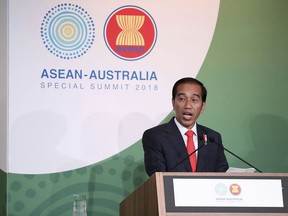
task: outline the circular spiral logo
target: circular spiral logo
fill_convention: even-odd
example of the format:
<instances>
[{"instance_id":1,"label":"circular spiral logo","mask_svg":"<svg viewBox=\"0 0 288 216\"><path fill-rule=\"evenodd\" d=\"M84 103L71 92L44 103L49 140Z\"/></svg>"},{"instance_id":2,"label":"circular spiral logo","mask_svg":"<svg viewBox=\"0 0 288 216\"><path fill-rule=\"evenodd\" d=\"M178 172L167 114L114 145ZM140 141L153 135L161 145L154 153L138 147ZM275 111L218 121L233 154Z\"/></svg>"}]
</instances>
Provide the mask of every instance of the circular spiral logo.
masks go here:
<instances>
[{"instance_id":1,"label":"circular spiral logo","mask_svg":"<svg viewBox=\"0 0 288 216\"><path fill-rule=\"evenodd\" d=\"M215 191L217 195L221 196L225 196L226 195L228 190L225 184L221 183L219 183L215 185Z\"/></svg>"},{"instance_id":2,"label":"circular spiral logo","mask_svg":"<svg viewBox=\"0 0 288 216\"><path fill-rule=\"evenodd\" d=\"M46 13L42 22L40 31L43 42L48 51L58 57L65 60L74 59L83 56L92 45L94 41L95 37L95 30L94 23L92 19L88 13L82 7L78 5L65 3L66 4L60 4L54 7Z\"/></svg>"}]
</instances>

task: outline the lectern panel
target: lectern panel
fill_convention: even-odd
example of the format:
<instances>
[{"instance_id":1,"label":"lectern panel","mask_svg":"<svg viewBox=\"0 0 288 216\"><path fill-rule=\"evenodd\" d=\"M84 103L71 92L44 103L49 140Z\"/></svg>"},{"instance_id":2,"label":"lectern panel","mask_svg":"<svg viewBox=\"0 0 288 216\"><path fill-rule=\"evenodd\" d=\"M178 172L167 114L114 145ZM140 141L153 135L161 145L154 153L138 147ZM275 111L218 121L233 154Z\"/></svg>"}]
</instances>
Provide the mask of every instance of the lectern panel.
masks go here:
<instances>
[{"instance_id":1,"label":"lectern panel","mask_svg":"<svg viewBox=\"0 0 288 216\"><path fill-rule=\"evenodd\" d=\"M243 176L240 175L236 176L225 175L217 176L185 175L163 176L165 196L166 212L181 212L206 213L210 212L235 213L288 213L288 176L260 175L255 175ZM186 186L186 190L182 189Z\"/></svg>"},{"instance_id":2,"label":"lectern panel","mask_svg":"<svg viewBox=\"0 0 288 216\"><path fill-rule=\"evenodd\" d=\"M284 173L201 173L159 172L154 174L145 182L121 202L120 207L120 216L288 216L288 174ZM188 185L192 182L196 182L196 186Z\"/></svg>"}]
</instances>

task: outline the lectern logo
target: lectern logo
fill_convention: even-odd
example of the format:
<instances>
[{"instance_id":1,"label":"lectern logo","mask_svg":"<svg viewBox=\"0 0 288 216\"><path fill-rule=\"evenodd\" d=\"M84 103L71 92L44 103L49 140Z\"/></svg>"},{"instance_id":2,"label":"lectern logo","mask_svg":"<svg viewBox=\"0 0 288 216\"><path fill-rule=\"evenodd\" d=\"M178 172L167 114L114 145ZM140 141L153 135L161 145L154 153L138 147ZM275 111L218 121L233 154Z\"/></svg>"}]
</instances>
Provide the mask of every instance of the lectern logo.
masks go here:
<instances>
[{"instance_id":1,"label":"lectern logo","mask_svg":"<svg viewBox=\"0 0 288 216\"><path fill-rule=\"evenodd\" d=\"M104 29L104 36L106 44L110 51L116 56L122 59L127 60L137 60L142 58L148 54L153 48L156 42L157 36L157 32L156 25L153 19L148 12L141 8L134 6L125 6L120 8L119 8L112 12L106 21Z\"/></svg>"},{"instance_id":2,"label":"lectern logo","mask_svg":"<svg viewBox=\"0 0 288 216\"><path fill-rule=\"evenodd\" d=\"M217 195L221 196L225 196L226 195L228 190L227 191L227 186L226 185L222 183L219 183L215 185L215 191Z\"/></svg>"},{"instance_id":3,"label":"lectern logo","mask_svg":"<svg viewBox=\"0 0 288 216\"><path fill-rule=\"evenodd\" d=\"M68 3L64 3L56 6L47 12L44 17L41 27L40 31L43 42L48 51L58 57L65 60L74 59L80 57L85 54L92 45L94 41L95 37L95 32L94 23L92 19L87 12L81 6L74 4Z\"/></svg>"},{"instance_id":4,"label":"lectern logo","mask_svg":"<svg viewBox=\"0 0 288 216\"><path fill-rule=\"evenodd\" d=\"M230 190L231 194L235 195L239 195L241 192L241 187L237 184L233 184L231 185L230 186Z\"/></svg>"}]
</instances>

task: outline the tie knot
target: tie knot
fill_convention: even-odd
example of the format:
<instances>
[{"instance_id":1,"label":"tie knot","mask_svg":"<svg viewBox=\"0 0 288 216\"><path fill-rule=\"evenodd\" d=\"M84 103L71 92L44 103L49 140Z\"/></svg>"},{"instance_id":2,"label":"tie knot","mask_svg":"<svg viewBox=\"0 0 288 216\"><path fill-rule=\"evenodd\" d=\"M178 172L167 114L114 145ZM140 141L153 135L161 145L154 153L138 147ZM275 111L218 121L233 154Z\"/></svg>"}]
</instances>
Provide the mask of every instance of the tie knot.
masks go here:
<instances>
[{"instance_id":1,"label":"tie knot","mask_svg":"<svg viewBox=\"0 0 288 216\"><path fill-rule=\"evenodd\" d=\"M184 134L189 137L193 137L194 133L192 130L189 130Z\"/></svg>"}]
</instances>

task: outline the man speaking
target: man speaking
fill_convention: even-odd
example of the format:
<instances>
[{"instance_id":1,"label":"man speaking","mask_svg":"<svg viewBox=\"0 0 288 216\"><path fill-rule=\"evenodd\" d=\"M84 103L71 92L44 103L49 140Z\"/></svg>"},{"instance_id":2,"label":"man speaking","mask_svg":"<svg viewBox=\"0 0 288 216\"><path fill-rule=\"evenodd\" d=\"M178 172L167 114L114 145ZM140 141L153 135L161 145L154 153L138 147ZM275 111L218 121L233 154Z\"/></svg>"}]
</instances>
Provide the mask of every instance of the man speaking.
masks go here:
<instances>
[{"instance_id":1,"label":"man speaking","mask_svg":"<svg viewBox=\"0 0 288 216\"><path fill-rule=\"evenodd\" d=\"M225 172L228 168L228 163L224 153L224 150L220 133L201 125L196 122L199 116L204 110L206 103L207 91L202 82L190 77L179 79L174 85L172 91L172 105L176 115L169 122L149 129L144 132L142 139L144 154L145 169L149 176L156 172Z\"/></svg>"}]
</instances>

